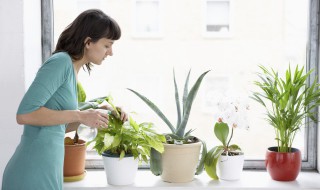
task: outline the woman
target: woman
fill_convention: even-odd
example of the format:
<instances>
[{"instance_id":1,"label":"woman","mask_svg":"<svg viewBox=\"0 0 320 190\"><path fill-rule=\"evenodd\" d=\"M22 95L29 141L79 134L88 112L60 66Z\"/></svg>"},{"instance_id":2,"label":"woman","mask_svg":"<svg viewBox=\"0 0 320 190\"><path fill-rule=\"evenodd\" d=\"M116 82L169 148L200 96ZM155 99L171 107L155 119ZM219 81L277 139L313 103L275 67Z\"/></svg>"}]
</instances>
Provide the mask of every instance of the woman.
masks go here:
<instances>
[{"instance_id":1,"label":"woman","mask_svg":"<svg viewBox=\"0 0 320 190\"><path fill-rule=\"evenodd\" d=\"M79 15L62 33L59 38L56 48L52 56L43 64L21 102L17 112L17 120L18 124L24 125L24 129L21 141L14 154L6 166L3 176L2 190L58 190L63 189L64 137L67 123L82 123L91 127L107 127L108 123L108 115L98 110L77 111L77 75L80 69L85 66L89 73L93 64L100 65L107 56L112 56L112 46L115 40L119 39L121 35L121 30L117 23L111 18L99 10L87 10ZM122 111L121 120L127 120L127 114Z\"/></svg>"}]
</instances>

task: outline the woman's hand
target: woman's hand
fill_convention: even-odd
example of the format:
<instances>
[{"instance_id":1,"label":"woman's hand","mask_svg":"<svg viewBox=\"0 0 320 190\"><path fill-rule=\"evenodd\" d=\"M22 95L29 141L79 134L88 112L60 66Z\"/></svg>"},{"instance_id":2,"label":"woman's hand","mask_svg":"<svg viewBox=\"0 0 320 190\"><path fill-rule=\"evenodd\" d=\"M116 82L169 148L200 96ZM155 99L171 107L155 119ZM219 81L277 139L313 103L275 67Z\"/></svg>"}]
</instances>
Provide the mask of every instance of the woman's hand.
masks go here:
<instances>
[{"instance_id":1,"label":"woman's hand","mask_svg":"<svg viewBox=\"0 0 320 190\"><path fill-rule=\"evenodd\" d=\"M128 113L123 110L124 109L120 107L116 107L116 108L120 114L120 119L124 122L128 120ZM116 113L115 114L113 110L112 113L114 116Z\"/></svg>"},{"instance_id":2,"label":"woman's hand","mask_svg":"<svg viewBox=\"0 0 320 190\"><path fill-rule=\"evenodd\" d=\"M116 107L117 111L119 112L120 116L118 116L115 110L110 106L106 104L102 104L104 105L100 105L99 108L102 109L110 110L112 115L115 115L113 116L118 117L124 122L128 120L128 113L125 111L124 110L122 107Z\"/></svg>"},{"instance_id":3,"label":"woman's hand","mask_svg":"<svg viewBox=\"0 0 320 190\"><path fill-rule=\"evenodd\" d=\"M100 127L104 128L108 128L109 116L105 109L89 109L80 112L81 114L81 123L87 126L95 128L100 128Z\"/></svg>"}]
</instances>

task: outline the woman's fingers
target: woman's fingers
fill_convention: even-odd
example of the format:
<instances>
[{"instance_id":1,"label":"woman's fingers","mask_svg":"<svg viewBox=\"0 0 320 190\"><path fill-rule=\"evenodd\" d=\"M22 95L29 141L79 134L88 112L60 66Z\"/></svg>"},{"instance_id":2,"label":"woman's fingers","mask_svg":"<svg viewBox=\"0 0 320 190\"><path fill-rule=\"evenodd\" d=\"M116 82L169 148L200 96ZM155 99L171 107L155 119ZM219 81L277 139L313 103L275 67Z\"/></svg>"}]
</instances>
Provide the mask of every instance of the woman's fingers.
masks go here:
<instances>
[{"instance_id":1,"label":"woman's fingers","mask_svg":"<svg viewBox=\"0 0 320 190\"><path fill-rule=\"evenodd\" d=\"M100 123L101 127L106 128L108 127L109 119L108 115L106 114L102 115L100 115Z\"/></svg>"},{"instance_id":2,"label":"woman's fingers","mask_svg":"<svg viewBox=\"0 0 320 190\"><path fill-rule=\"evenodd\" d=\"M128 120L128 114L124 111L122 107L117 107L117 111L118 109L120 113L120 119L125 122L126 121Z\"/></svg>"}]
</instances>

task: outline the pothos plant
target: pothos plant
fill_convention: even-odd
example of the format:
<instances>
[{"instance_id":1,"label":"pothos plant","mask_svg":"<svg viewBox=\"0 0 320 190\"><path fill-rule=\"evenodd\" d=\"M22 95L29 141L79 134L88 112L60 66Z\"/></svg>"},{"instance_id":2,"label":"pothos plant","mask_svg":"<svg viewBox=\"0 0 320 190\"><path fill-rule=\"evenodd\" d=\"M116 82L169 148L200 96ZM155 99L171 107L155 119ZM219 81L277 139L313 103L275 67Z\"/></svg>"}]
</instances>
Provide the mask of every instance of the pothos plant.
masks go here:
<instances>
[{"instance_id":1,"label":"pothos plant","mask_svg":"<svg viewBox=\"0 0 320 190\"><path fill-rule=\"evenodd\" d=\"M166 124L170 128L171 133L165 134L166 138L166 143L173 144L184 144L193 143L201 140L191 135L192 129L185 131L190 114L191 110L192 104L195 98L201 83L204 77L210 70L207 71L200 75L195 83L189 91L188 86L190 74L190 70L185 81L183 94L182 101L182 107L180 104L180 100L177 83L176 82L175 73L173 70L173 75L175 92L175 96L177 112L177 123L175 127L158 107L154 103L144 96L136 91L131 89L128 89L136 95L150 107ZM162 171L160 163L159 163L161 159L161 155L155 151L152 151L150 162L150 169L154 175L161 175ZM197 169L196 174L200 174L203 170L204 159L206 152L206 146L203 141L202 152L202 157L199 165Z\"/></svg>"},{"instance_id":2,"label":"pothos plant","mask_svg":"<svg viewBox=\"0 0 320 190\"><path fill-rule=\"evenodd\" d=\"M80 83L77 84L78 96L78 110L99 109L99 107L102 103L106 102L113 108L112 114L109 114L109 122L107 128L99 128L97 136L91 141L87 142L87 146L92 143L94 143L93 149L95 149L100 156L104 152L119 156L121 160L125 155L133 155L133 157L143 161L147 162L152 148L156 151L162 153L164 149L162 143L166 141L164 135L158 134L154 129L154 124L149 122L144 122L139 124L130 117L128 122L123 122L120 118L120 111L113 103L113 98L110 96L99 97L85 102L86 94ZM74 142L79 138L77 132L76 133L74 138Z\"/></svg>"},{"instance_id":3,"label":"pothos plant","mask_svg":"<svg viewBox=\"0 0 320 190\"><path fill-rule=\"evenodd\" d=\"M109 123L107 128L99 128L97 136L91 141L86 144L88 145L94 143L93 149L95 149L100 156L104 152L114 155L119 156L121 160L125 155L133 155L133 157L143 161L147 162L152 148L161 153L164 151L163 142L165 142L165 138L164 135L158 134L154 129L154 124L149 122L144 122L139 124L130 117L128 122L124 122L119 118L120 114L112 102L112 97L111 99L109 95L108 99L108 103L112 106L116 113L115 115L109 115Z\"/></svg>"},{"instance_id":4,"label":"pothos plant","mask_svg":"<svg viewBox=\"0 0 320 190\"><path fill-rule=\"evenodd\" d=\"M218 109L219 111L218 116L218 120L214 126L214 131L215 137L223 144L214 147L207 153L204 164L205 170L208 175L214 180L218 180L219 178L216 171L218 161L221 155L232 156L238 155L242 155L243 153L240 147L236 144L230 144L234 134L234 130L237 128L244 128L248 129L247 112L249 109L249 105L245 101L245 99L238 97L237 98L233 97L224 97L218 104ZM231 135L230 132L230 127L231 129Z\"/></svg>"}]
</instances>

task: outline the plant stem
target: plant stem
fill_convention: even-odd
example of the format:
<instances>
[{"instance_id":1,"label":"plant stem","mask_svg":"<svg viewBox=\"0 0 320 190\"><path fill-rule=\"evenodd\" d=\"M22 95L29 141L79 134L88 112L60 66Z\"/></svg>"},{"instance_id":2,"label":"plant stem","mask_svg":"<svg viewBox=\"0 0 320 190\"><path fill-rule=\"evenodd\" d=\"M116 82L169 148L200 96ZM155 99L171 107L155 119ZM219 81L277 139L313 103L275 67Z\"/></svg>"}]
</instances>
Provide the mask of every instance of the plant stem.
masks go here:
<instances>
[{"instance_id":1,"label":"plant stem","mask_svg":"<svg viewBox=\"0 0 320 190\"><path fill-rule=\"evenodd\" d=\"M228 148L230 143L233 136L233 126L232 129L231 133L230 138L227 144L227 148Z\"/></svg>"}]
</instances>

